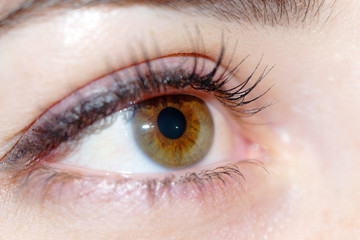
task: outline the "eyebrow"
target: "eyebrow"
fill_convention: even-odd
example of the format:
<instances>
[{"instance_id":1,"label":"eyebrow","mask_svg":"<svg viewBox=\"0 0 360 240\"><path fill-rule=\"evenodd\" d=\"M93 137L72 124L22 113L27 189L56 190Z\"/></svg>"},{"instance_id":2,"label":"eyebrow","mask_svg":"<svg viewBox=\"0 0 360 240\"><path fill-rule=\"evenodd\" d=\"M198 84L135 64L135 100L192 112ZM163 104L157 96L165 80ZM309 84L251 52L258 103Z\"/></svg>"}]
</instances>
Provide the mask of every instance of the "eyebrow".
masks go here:
<instances>
[{"instance_id":1,"label":"eyebrow","mask_svg":"<svg viewBox=\"0 0 360 240\"><path fill-rule=\"evenodd\" d=\"M254 26L258 25L269 26L297 26L312 25L322 19L328 21L333 12L333 7L335 4L336 0L26 0L7 14L0 21L0 32L13 27L21 23L30 18L45 14L46 15L47 10L66 9L75 9L87 7L102 6L115 6L120 7L141 4L158 7L166 7L176 11L183 12L196 16L202 15L229 22L236 22L243 26L247 27L249 24Z\"/></svg>"}]
</instances>

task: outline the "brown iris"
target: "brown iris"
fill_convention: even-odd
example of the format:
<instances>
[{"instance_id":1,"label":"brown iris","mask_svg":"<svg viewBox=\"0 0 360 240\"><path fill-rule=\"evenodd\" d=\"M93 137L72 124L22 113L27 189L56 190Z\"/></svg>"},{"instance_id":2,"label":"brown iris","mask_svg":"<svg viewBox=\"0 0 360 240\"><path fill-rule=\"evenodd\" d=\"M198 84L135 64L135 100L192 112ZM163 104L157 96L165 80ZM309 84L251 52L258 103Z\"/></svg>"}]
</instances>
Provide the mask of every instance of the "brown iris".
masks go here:
<instances>
[{"instance_id":1,"label":"brown iris","mask_svg":"<svg viewBox=\"0 0 360 240\"><path fill-rule=\"evenodd\" d=\"M214 129L212 117L204 101L194 96L186 95L169 95L150 99L139 104L134 116L132 124L136 140L143 152L156 162L164 166L174 168L190 166L202 160L210 149L212 142L214 133Z\"/></svg>"}]
</instances>

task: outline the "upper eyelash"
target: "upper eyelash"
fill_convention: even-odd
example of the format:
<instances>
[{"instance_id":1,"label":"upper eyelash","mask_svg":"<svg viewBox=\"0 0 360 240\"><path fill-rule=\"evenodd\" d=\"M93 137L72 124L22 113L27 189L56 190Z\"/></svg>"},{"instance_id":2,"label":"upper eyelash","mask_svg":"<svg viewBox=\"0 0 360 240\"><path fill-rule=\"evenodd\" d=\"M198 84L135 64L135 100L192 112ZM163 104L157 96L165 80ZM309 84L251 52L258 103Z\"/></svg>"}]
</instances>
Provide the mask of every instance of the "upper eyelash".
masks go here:
<instances>
[{"instance_id":1,"label":"upper eyelash","mask_svg":"<svg viewBox=\"0 0 360 240\"><path fill-rule=\"evenodd\" d=\"M33 165L40 159L64 142L68 141L79 135L82 131L100 120L104 119L120 109L131 107L128 103L135 103L141 99L141 95L145 93L157 93L166 92L168 88L182 89L189 87L211 93L222 103L237 112L253 114L263 109L266 105L253 109L244 110L238 107L252 102L264 95L267 91L250 100L245 99L267 74L270 70L266 66L258 78L251 86L247 87L250 81L253 77L259 66L260 62L249 76L241 83L237 86L230 89L225 88L228 82L238 70L239 66L243 63L243 59L239 64L229 71L231 61L226 65L223 72L215 79L223 63L225 51L225 47L222 45L219 56L214 67L210 73L204 75L200 75L196 73L199 61L197 60L203 56L198 53L188 54L194 56L194 65L193 70L190 74L178 69L176 71L169 69L159 73L152 71L151 60L146 61L148 73L144 73L138 67L138 63L131 65L136 68L137 76L134 81L124 83L115 73L110 75L115 83L114 87L105 93L101 93L81 101L74 107L53 115L49 119L45 119L39 126L35 127L37 121L28 130L32 130L29 135L25 133L14 147L0 162L4 169L14 168L23 170Z\"/></svg>"}]
</instances>

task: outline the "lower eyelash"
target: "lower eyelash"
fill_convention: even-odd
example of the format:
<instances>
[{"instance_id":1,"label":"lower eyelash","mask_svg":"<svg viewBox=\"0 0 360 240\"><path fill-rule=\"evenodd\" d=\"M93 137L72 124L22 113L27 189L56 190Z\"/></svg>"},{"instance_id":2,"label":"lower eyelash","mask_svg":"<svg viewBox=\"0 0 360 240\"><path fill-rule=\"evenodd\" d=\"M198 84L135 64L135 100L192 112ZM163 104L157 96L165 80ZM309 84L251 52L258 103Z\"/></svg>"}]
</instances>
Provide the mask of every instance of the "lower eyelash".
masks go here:
<instances>
[{"instance_id":1,"label":"lower eyelash","mask_svg":"<svg viewBox=\"0 0 360 240\"><path fill-rule=\"evenodd\" d=\"M227 186L231 186L235 184L237 188L245 191L246 187L246 179L244 174L241 169L245 166L250 166L261 167L267 172L263 165L260 162L248 160L222 166L216 168L212 170L206 170L188 173L179 177L172 175L167 176L162 179L147 179L140 181L135 179L116 176L115 177L107 176L84 176L77 173L71 173L44 166L39 167L23 174L17 175L13 180L18 186L18 195L27 199L32 199L36 198L42 202L50 200L51 202L74 201L79 201L84 197L93 197L93 200L107 201L111 201L115 200L124 203L133 203L140 196L148 205L152 203L157 203L162 199L166 199L170 201L173 199L190 198L205 201L211 199L214 193L218 193L219 190L224 191Z\"/></svg>"}]
</instances>

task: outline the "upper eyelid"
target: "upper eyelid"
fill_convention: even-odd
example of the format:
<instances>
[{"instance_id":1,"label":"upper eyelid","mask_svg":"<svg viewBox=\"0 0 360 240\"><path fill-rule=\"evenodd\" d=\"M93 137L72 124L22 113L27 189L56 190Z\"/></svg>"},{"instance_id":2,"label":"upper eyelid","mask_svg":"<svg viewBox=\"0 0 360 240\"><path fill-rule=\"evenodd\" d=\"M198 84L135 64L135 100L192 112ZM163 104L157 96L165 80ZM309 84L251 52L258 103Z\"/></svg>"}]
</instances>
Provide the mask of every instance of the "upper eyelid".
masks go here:
<instances>
[{"instance_id":1,"label":"upper eyelid","mask_svg":"<svg viewBox=\"0 0 360 240\"><path fill-rule=\"evenodd\" d=\"M49 192L51 189L51 185L59 184L63 185L75 183L79 183L82 184L82 181L71 181L74 180L82 180L86 179L86 181L99 184L106 179L106 183L110 185L107 191L101 193L102 195L106 195L110 193L117 194L121 197L126 192L132 194L133 190L135 193L138 188L135 188L130 184L135 183L142 186L141 189L146 189L145 193L150 194L145 198L163 196L164 192L171 197L175 197L170 190L175 186L185 185L189 183L198 187L204 187L208 185L212 186L216 182L223 184L225 187L229 180L239 183L242 189L242 184L246 182L246 175L241 165L255 166L261 168L267 173L268 172L261 162L249 160L235 163L229 163L206 170L202 170L197 172L185 172L185 174L177 176L173 175L165 175L160 179L157 173L155 178L149 178L139 182L137 178L127 178L122 175L117 174L113 174L105 176L95 175L86 175L76 172L70 172L45 166L37 169L26 174L20 174L14 178L20 182L21 187L20 191L30 191L25 187L29 185L32 186L41 183L42 185L42 191L40 195L44 199L53 193ZM203 191L197 191L195 192L205 200L206 198ZM73 194L77 200L78 191L74 191ZM127 184L131 185L129 189L127 189ZM149 200L161 200L151 198ZM120 187L119 191L115 190ZM43 181L39 181L39 177Z\"/></svg>"},{"instance_id":2,"label":"upper eyelid","mask_svg":"<svg viewBox=\"0 0 360 240\"><path fill-rule=\"evenodd\" d=\"M25 34L12 34L3 39L7 41L14 36L15 40L1 57L10 71L3 71L1 75L7 80L8 74L16 84L9 84L1 89L6 95L11 92L12 98L17 100L12 104L13 109L20 109L15 112L8 108L8 118L12 124L2 120L2 126L11 125L11 130L6 126L3 137L8 139L12 136L22 135L29 125L39 117L43 112L60 99L66 97L69 93L110 72L133 64L132 53L141 61L146 60L140 49L145 49L151 59L174 54L191 53L200 53L208 56L212 59L217 59L218 47L222 44L220 38L212 42L210 47L207 36L199 31L194 33L192 26L187 26L189 31L180 33L179 36L183 36L183 41L169 43L166 39L158 39L156 35L162 35L167 27L155 29L153 38L144 31L144 36L151 37L144 40L132 41L137 38L133 33L140 33L134 28L129 32L119 29L117 21L109 22L109 29L115 30L110 34L99 34L101 43L92 41L91 33L97 25L89 23L90 29L85 28L87 38L90 42L76 42L68 48L63 43L64 38L73 33L66 27L65 35L61 34L47 37L48 34L42 34L51 30L53 22L62 27L65 19L61 16L49 22L44 21L44 32L37 34L27 34L29 29L36 31L38 28L37 24L18 30ZM79 12L69 12L69 18L65 16L70 22L69 26L77 26L77 17L81 17L79 24L84 25L93 15L98 16L95 9L91 11L84 11L78 16ZM40 47L45 54L33 58L33 48L38 46L32 41L39 38L50 44ZM15 60L20 62L22 71L12 71L15 67L13 62L5 60L7 56L13 56ZM20 48L21 53L13 55L8 55L19 48L15 47L25 42L30 44L24 44L24 48ZM98 54L88 54L87 47L94 48ZM106 17L104 13L98 13L100 22ZM111 37L117 29L121 30L121 35ZM128 50L132 46L137 50L133 53ZM232 42L226 42L227 47L232 48ZM23 59L35 59L30 63ZM30 82L31 86L22 88ZM28 74L30 78L25 77L23 73ZM22 40L19 36L21 35L25 36ZM98 28L101 32L104 28ZM65 61L70 57L71 61ZM10 150L11 146L5 149ZM58 56L67 56L63 58Z\"/></svg>"},{"instance_id":3,"label":"upper eyelid","mask_svg":"<svg viewBox=\"0 0 360 240\"><path fill-rule=\"evenodd\" d=\"M33 137L34 138L33 134L37 134L34 131L33 133L34 129L30 128L27 132L31 131L30 132L30 136L25 134L20 140L21 143L22 141L22 145L18 146L18 144L6 155L2 161L4 164L4 162L13 169L14 167L19 169L19 165L26 166L32 163L36 159L28 159L32 157L30 153L35 151L36 152L37 151L33 149L32 148L30 152L26 149L30 147L34 148L33 147L31 143ZM43 132L41 128L36 130L36 127L35 128L36 131L39 131L37 141L41 141L40 145L36 145L40 148L38 150L39 154L44 150L43 147L44 144L47 145L49 144L50 148L53 143L50 142L56 133L48 132L49 136L43 136L48 131ZM35 124L41 125L41 124L49 129L53 129L55 126L51 126L45 125L52 122L56 122L63 121L60 119L66 119L66 117L60 114L61 115L54 115L56 119L50 120L48 123L46 117L43 116L39 118L39 119ZM100 119L104 118L105 116L109 114L103 113L96 113L96 118L91 121L95 122ZM74 116L75 118L80 116L75 116L78 114L75 112L71 112L74 111L78 111L80 110L72 109L74 110L70 111L65 112L65 114L69 114ZM25 158L25 162L24 162L18 163L20 162L16 161L23 158ZM222 61L220 56L220 59L217 64L219 64L215 66L220 66L221 61ZM117 84L113 85L119 89L125 86L120 86L120 88ZM56 136L54 137L61 138L65 138L66 141L66 135L62 137L60 136ZM83 120L79 119L81 120L79 120L81 124L85 124ZM38 158L41 156L39 155L37 156L33 156L33 158ZM108 97L111 96L107 93L104 97ZM86 102L85 100L85 104L81 105L82 107L86 106ZM196 56L195 59L200 59L199 56ZM101 98L103 98L101 94L97 96ZM175 75L180 73L178 72L174 72ZM113 80L115 79L110 77L108 79ZM145 69L147 69L147 66L145 62ZM113 97L120 97L115 95L114 93ZM97 84L98 80L94 82L93 83ZM224 76L222 73L219 77ZM24 153L27 156L29 157L24 157ZM214 74L209 74L213 77ZM247 85L246 84L241 86L243 87ZM79 89L83 91L84 88ZM109 89L105 89L105 91L103 92L105 92ZM67 101L68 97L64 99ZM51 117L51 110L50 112L50 119ZM195 63L199 63L196 60ZM201 67L201 64L197 65ZM211 89L214 91L217 89ZM190 75L194 73L189 73ZM86 88L88 85L84 87ZM74 93L77 93L78 95L77 91ZM191 81L190 83L187 84L191 84ZM111 101L110 104L112 104ZM172 78L171 76L170 79ZM210 85L205 85L208 86ZM186 86L181 86L184 87ZM223 88L218 88L221 89ZM41 120L40 122L38 121ZM71 132L66 132L69 133ZM45 143L48 142L47 144ZM76 98L76 94L75 95Z\"/></svg>"}]
</instances>

